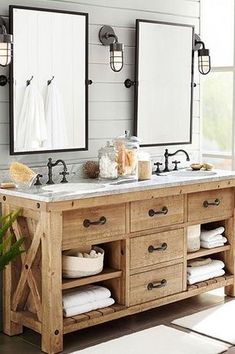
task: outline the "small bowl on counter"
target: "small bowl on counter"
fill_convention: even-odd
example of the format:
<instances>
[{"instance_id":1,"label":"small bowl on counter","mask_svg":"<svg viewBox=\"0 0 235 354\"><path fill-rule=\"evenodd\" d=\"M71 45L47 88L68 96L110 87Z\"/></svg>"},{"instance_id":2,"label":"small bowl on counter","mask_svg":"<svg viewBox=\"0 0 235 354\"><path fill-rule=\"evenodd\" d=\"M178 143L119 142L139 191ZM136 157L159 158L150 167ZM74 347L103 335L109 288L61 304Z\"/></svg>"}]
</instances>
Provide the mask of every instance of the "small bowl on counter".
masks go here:
<instances>
[{"instance_id":1,"label":"small bowl on counter","mask_svg":"<svg viewBox=\"0 0 235 354\"><path fill-rule=\"evenodd\" d=\"M82 254L78 249L72 249L64 252L62 256L62 273L64 278L79 278L94 275L102 272L104 263L104 251L101 247L93 246L90 255L86 253ZM97 256L90 256L95 255L95 252Z\"/></svg>"}]
</instances>

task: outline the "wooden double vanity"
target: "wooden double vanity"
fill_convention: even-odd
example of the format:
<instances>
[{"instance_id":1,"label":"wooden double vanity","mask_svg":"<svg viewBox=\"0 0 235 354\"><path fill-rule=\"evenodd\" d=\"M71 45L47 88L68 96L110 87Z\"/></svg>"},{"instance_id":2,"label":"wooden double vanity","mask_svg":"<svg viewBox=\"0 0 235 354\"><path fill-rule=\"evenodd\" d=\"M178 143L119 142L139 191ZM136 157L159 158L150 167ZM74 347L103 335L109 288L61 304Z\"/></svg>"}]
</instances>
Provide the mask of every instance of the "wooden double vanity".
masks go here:
<instances>
[{"instance_id":1,"label":"wooden double vanity","mask_svg":"<svg viewBox=\"0 0 235 354\"><path fill-rule=\"evenodd\" d=\"M78 330L193 296L220 287L225 287L226 293L231 296L235 296L234 261L235 257L234 236L234 200L235 174L227 172L218 172L218 176L176 181L168 178L160 177L148 182L136 182L132 184L112 187L85 195L74 194L56 197L52 193L47 196L38 189L38 192L0 191L0 199L4 214L19 208L23 208L22 215L14 224L13 231L16 239L25 236L24 246L26 250L22 257L8 266L4 272L4 332L9 335L21 334L24 326L32 329L42 335L42 350L51 354L63 351L63 335ZM62 303L62 293L68 289L94 283L103 284L110 289L116 303L109 307L68 318L63 318ZM62 252L69 249L83 247L85 245L100 245L105 251L105 264L102 273L89 277L74 279L62 279ZM212 223L213 226L224 225L228 244L212 249L201 249L194 253L187 253L187 227L191 225ZM210 280L187 286L187 260L207 255L224 260L227 274ZM98 221L105 217L105 223ZM83 222L89 219L89 226Z\"/></svg>"}]
</instances>

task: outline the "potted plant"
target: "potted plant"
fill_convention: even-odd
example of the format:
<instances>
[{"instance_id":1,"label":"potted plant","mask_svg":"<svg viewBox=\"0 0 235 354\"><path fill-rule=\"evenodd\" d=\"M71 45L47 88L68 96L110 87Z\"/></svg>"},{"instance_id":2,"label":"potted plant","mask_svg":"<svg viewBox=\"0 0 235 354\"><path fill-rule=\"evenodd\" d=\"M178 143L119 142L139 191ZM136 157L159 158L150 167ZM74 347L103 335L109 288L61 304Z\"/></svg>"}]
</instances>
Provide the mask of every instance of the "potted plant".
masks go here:
<instances>
[{"instance_id":1,"label":"potted plant","mask_svg":"<svg viewBox=\"0 0 235 354\"><path fill-rule=\"evenodd\" d=\"M12 212L10 214L0 218L0 271L4 269L7 264L8 264L14 259L21 254L25 250L21 250L22 242L23 244L24 239L23 237L15 242L13 242L13 235L7 231L11 229L11 227L14 222L21 214L21 210L16 210L18 211Z\"/></svg>"}]
</instances>

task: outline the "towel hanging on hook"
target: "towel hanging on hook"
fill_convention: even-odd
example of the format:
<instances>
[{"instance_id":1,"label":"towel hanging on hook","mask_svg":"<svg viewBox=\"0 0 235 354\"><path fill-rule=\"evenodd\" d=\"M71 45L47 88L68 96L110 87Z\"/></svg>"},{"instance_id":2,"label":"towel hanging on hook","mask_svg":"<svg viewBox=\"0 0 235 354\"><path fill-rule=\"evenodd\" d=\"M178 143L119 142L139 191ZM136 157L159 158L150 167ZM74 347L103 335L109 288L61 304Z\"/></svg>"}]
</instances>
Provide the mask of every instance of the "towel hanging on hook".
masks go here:
<instances>
[{"instance_id":1,"label":"towel hanging on hook","mask_svg":"<svg viewBox=\"0 0 235 354\"><path fill-rule=\"evenodd\" d=\"M47 85L49 86L53 80L54 78L54 74L51 79L47 81Z\"/></svg>"}]
</instances>

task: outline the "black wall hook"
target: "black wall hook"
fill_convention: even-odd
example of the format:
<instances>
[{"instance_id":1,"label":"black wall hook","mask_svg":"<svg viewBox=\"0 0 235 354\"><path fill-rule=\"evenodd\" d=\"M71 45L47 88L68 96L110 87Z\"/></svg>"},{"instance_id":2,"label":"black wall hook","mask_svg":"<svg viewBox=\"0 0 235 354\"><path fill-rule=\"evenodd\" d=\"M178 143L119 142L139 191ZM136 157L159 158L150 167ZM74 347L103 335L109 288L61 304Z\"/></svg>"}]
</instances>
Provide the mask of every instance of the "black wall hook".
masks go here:
<instances>
[{"instance_id":1,"label":"black wall hook","mask_svg":"<svg viewBox=\"0 0 235 354\"><path fill-rule=\"evenodd\" d=\"M124 83L125 87L127 88L131 88L131 87L136 85L136 81L132 81L131 79L126 79Z\"/></svg>"},{"instance_id":2,"label":"black wall hook","mask_svg":"<svg viewBox=\"0 0 235 354\"><path fill-rule=\"evenodd\" d=\"M47 81L47 85L49 86L53 80L54 78L54 74L51 79Z\"/></svg>"},{"instance_id":3,"label":"black wall hook","mask_svg":"<svg viewBox=\"0 0 235 354\"><path fill-rule=\"evenodd\" d=\"M8 77L4 75L0 75L0 86L2 86L2 87L6 85L11 81L9 80L11 79L7 78Z\"/></svg>"},{"instance_id":4,"label":"black wall hook","mask_svg":"<svg viewBox=\"0 0 235 354\"><path fill-rule=\"evenodd\" d=\"M26 81L26 86L29 86L30 85L33 78L33 77L32 75L30 79Z\"/></svg>"}]
</instances>

